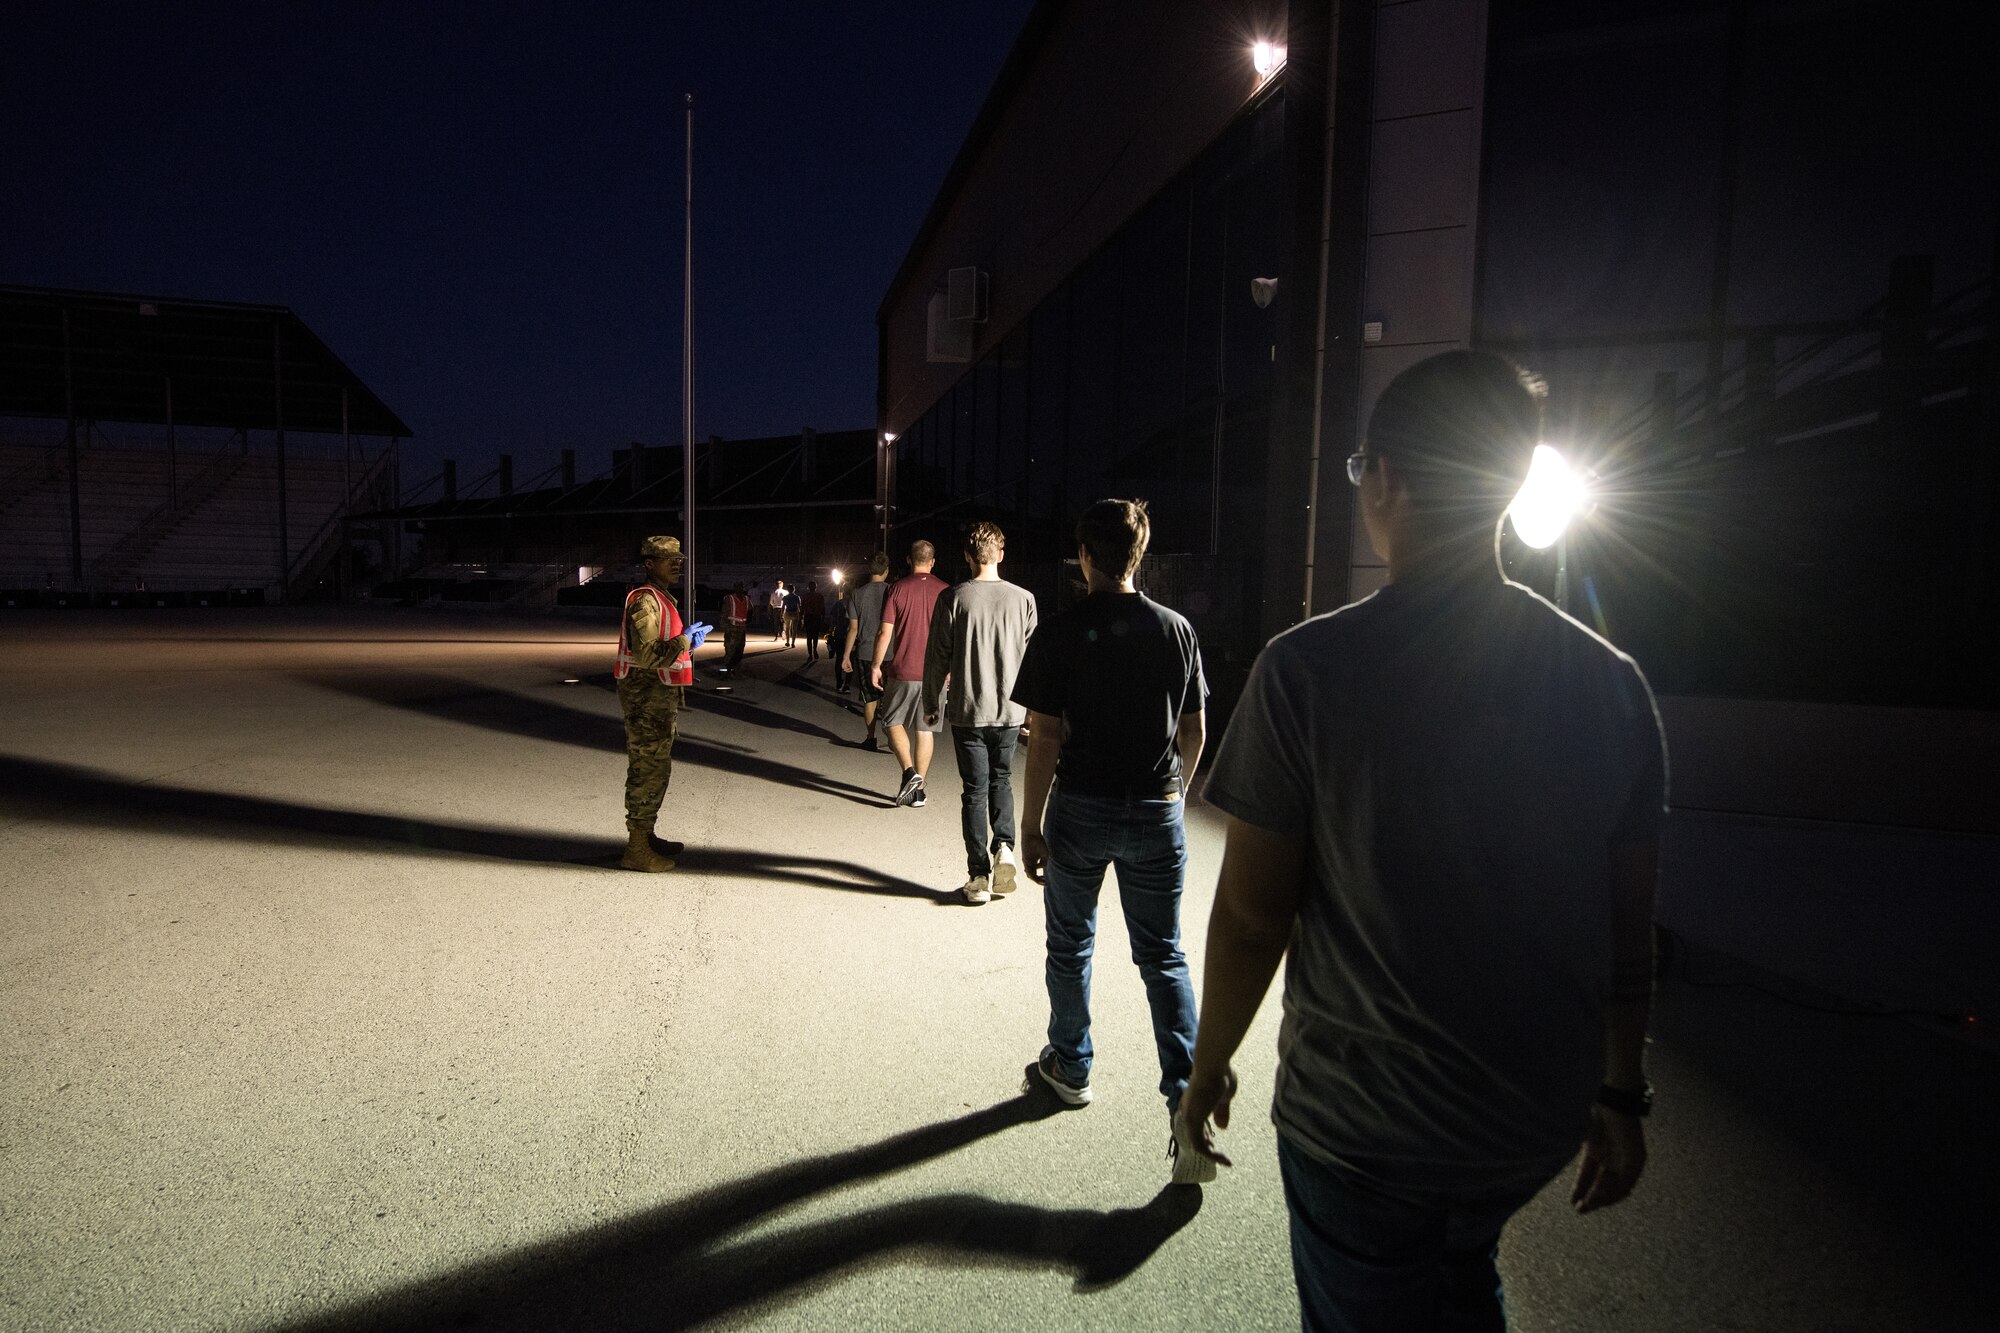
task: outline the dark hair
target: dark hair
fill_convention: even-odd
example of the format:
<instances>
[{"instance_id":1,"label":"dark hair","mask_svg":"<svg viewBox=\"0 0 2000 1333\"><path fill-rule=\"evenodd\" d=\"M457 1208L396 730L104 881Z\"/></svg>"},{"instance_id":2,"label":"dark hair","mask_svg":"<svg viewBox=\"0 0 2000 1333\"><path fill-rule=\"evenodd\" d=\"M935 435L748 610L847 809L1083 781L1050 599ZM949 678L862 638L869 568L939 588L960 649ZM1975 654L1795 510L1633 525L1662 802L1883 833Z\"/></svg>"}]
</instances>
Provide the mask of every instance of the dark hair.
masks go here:
<instances>
[{"instance_id":1,"label":"dark hair","mask_svg":"<svg viewBox=\"0 0 2000 1333\"><path fill-rule=\"evenodd\" d=\"M870 575L887 575L891 566L891 559L885 551L877 551L871 558L869 565Z\"/></svg>"},{"instance_id":2,"label":"dark hair","mask_svg":"<svg viewBox=\"0 0 2000 1333\"><path fill-rule=\"evenodd\" d=\"M1005 548L1005 535L998 525L983 519L972 526L966 537L966 550L976 564L992 564L1001 558Z\"/></svg>"},{"instance_id":3,"label":"dark hair","mask_svg":"<svg viewBox=\"0 0 2000 1333\"><path fill-rule=\"evenodd\" d=\"M920 539L913 542L909 549L909 559L912 565L935 563L935 549L931 542Z\"/></svg>"},{"instance_id":4,"label":"dark hair","mask_svg":"<svg viewBox=\"0 0 2000 1333\"><path fill-rule=\"evenodd\" d=\"M1365 451L1393 459L1413 498L1424 508L1477 508L1491 515L1510 501L1526 474L1540 436L1545 384L1507 359L1484 351L1455 350L1429 357L1397 375L1379 397L1369 418Z\"/></svg>"},{"instance_id":5,"label":"dark hair","mask_svg":"<svg viewBox=\"0 0 2000 1333\"><path fill-rule=\"evenodd\" d=\"M1119 581L1129 578L1137 568L1150 540L1150 525L1145 500L1103 499L1087 508L1078 523L1076 533L1078 543L1088 552L1091 562L1103 573Z\"/></svg>"}]
</instances>

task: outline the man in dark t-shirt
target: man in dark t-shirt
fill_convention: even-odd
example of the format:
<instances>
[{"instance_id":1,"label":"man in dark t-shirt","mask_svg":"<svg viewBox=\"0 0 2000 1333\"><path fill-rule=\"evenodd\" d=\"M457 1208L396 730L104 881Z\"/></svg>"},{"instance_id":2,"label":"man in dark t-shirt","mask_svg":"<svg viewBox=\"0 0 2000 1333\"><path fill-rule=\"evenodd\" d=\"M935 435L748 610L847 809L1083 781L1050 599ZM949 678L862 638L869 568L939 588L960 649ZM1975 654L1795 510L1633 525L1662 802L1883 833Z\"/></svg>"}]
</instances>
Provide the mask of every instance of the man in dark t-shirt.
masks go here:
<instances>
[{"instance_id":1,"label":"man in dark t-shirt","mask_svg":"<svg viewBox=\"0 0 2000 1333\"><path fill-rule=\"evenodd\" d=\"M1395 376L1374 405L1362 449L1347 460L1359 516L1388 569L1388 585L1366 600L1295 626L1262 649L1212 768L1204 797L1229 818L1208 936L1200 1040L1177 1126L1184 1140L1213 1155L1237 1085L1230 1063L1283 962L1283 1016L1273 1112L1303 1318L1307 1328L1505 1328L1496 1256L1503 1225L1584 1147L1571 1200L1581 1213L1618 1203L1637 1184L1645 1162L1645 1035L1651 998L1654 885L1666 793L1666 755L1652 695L1636 662L1525 588L1507 582L1495 560L1494 532L1537 451L1542 424L1540 383L1492 353L1457 350L1430 357Z\"/></svg>"},{"instance_id":2,"label":"man in dark t-shirt","mask_svg":"<svg viewBox=\"0 0 2000 1333\"><path fill-rule=\"evenodd\" d=\"M1022 862L1030 877L1046 884L1046 981L1052 1015L1036 1072L1062 1102L1079 1107L1092 1099L1089 982L1097 902L1105 870L1114 864L1133 954L1148 992L1170 1123L1191 1072L1196 1028L1195 1000L1180 939L1179 907L1187 860L1182 800L1203 746L1206 690L1196 636L1186 619L1137 592L1132 579L1151 533L1143 503L1106 499L1090 507L1078 525L1079 559L1090 588L1083 602L1036 631L1014 686L1012 699L1029 709L1031 732L1020 833ZM1175 1184L1215 1179L1213 1162L1169 1140Z\"/></svg>"}]
</instances>

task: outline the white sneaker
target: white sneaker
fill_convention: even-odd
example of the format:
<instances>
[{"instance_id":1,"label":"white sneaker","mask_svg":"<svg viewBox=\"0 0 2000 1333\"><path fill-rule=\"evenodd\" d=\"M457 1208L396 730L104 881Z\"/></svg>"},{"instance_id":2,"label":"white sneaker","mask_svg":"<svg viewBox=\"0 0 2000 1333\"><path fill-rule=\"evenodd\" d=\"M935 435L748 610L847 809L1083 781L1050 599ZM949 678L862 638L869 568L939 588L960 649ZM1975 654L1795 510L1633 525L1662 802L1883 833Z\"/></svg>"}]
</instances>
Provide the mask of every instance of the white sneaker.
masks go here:
<instances>
[{"instance_id":1,"label":"white sneaker","mask_svg":"<svg viewBox=\"0 0 2000 1333\"><path fill-rule=\"evenodd\" d=\"M1016 891L1019 865L1013 846L1003 845L996 854L992 882L992 892L997 895L1009 895Z\"/></svg>"},{"instance_id":2,"label":"white sneaker","mask_svg":"<svg viewBox=\"0 0 2000 1333\"><path fill-rule=\"evenodd\" d=\"M992 897L987 876L974 876L969 879L960 891L963 900L969 905L982 905L988 902Z\"/></svg>"},{"instance_id":3,"label":"white sneaker","mask_svg":"<svg viewBox=\"0 0 2000 1333\"><path fill-rule=\"evenodd\" d=\"M1175 1185L1203 1184L1215 1182L1218 1173L1216 1162L1197 1147L1185 1122L1177 1113L1170 1116L1170 1139L1167 1150L1171 1171L1171 1183Z\"/></svg>"}]
</instances>

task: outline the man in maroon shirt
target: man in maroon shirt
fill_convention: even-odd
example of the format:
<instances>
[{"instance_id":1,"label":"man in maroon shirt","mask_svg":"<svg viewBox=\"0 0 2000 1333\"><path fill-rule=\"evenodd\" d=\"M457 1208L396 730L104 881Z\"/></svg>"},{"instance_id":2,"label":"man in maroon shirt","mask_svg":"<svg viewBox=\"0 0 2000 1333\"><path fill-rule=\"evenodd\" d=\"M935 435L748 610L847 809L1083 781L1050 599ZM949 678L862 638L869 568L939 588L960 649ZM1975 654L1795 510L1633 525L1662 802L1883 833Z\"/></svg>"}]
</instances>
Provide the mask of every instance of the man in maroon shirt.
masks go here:
<instances>
[{"instance_id":1,"label":"man in maroon shirt","mask_svg":"<svg viewBox=\"0 0 2000 1333\"><path fill-rule=\"evenodd\" d=\"M895 802L899 805L921 807L926 803L924 781L941 723L927 720L922 706L924 665L933 608L947 585L932 573L936 554L932 543L918 539L910 548L911 574L893 584L885 602L875 648L871 683L884 694L877 715L886 726L892 749L903 768L903 782Z\"/></svg>"}]
</instances>

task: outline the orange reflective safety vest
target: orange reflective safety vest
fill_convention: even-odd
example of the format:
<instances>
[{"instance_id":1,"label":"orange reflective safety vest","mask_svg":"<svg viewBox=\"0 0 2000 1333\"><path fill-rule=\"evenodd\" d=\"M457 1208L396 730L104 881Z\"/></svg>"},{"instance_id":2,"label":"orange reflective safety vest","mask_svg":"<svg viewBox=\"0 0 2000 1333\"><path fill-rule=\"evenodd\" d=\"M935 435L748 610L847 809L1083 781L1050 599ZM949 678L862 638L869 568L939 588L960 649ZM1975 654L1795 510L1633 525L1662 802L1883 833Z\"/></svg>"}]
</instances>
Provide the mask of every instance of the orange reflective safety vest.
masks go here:
<instances>
[{"instance_id":1,"label":"orange reflective safety vest","mask_svg":"<svg viewBox=\"0 0 2000 1333\"><path fill-rule=\"evenodd\" d=\"M628 641L628 628L635 599L649 595L658 600L661 615L662 643L684 633L684 623L673 601L651 585L647 584L633 589L627 596L622 616L614 678L622 680L638 664ZM659 679L666 684L686 686L693 684L691 653L684 652L668 668L658 668Z\"/></svg>"},{"instance_id":2,"label":"orange reflective safety vest","mask_svg":"<svg viewBox=\"0 0 2000 1333\"><path fill-rule=\"evenodd\" d=\"M732 624L746 624L749 616L749 601L746 595L726 594L724 599L725 619Z\"/></svg>"}]
</instances>

